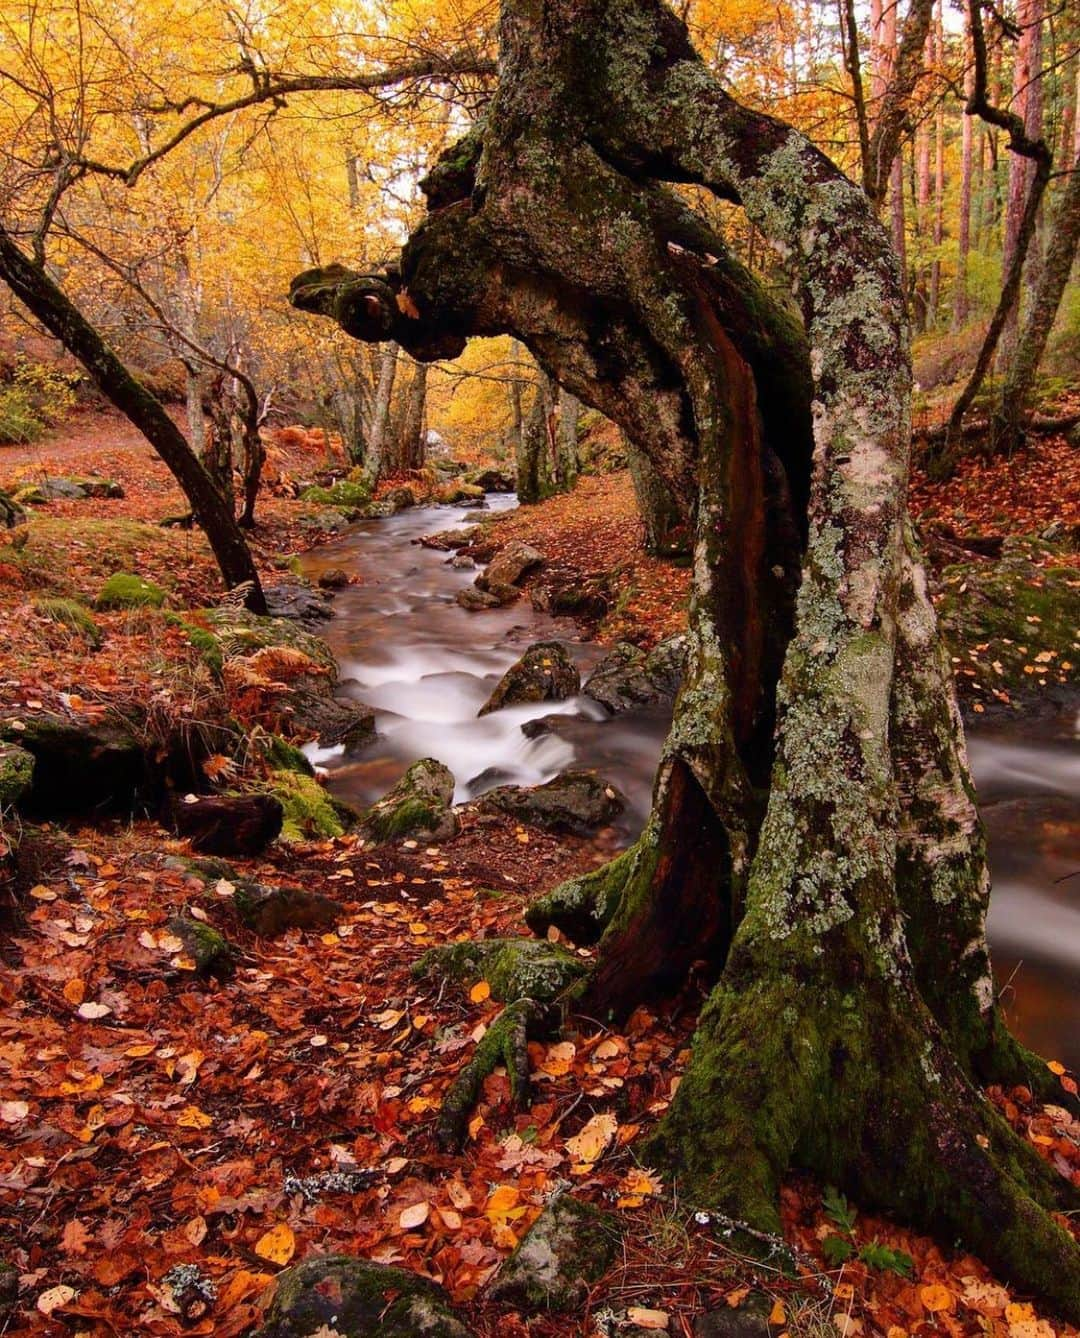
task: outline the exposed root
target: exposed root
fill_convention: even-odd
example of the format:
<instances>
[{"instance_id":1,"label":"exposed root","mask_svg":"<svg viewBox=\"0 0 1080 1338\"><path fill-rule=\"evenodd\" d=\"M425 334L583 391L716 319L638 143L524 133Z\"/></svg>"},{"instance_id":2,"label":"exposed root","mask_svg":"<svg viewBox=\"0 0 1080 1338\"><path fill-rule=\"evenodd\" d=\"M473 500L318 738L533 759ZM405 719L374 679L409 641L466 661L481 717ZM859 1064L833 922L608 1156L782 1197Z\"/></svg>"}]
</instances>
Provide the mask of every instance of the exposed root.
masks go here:
<instances>
[{"instance_id":1,"label":"exposed root","mask_svg":"<svg viewBox=\"0 0 1080 1338\"><path fill-rule=\"evenodd\" d=\"M546 1012L534 999L522 998L508 1005L491 1025L479 1043L472 1058L455 1080L443 1101L435 1133L439 1146L446 1151L458 1150L464 1142L470 1115L479 1098L484 1080L500 1064L505 1064L510 1079L511 1095L516 1106L524 1106L529 1100L530 1084L527 1046L530 1028L536 1028Z\"/></svg>"},{"instance_id":2,"label":"exposed root","mask_svg":"<svg viewBox=\"0 0 1080 1338\"><path fill-rule=\"evenodd\" d=\"M626 886L633 877L641 859L643 837L613 860L597 869L566 880L532 903L525 912L525 922L534 933L542 935L553 925L572 942L583 945L591 945L599 939L618 910Z\"/></svg>"}]
</instances>

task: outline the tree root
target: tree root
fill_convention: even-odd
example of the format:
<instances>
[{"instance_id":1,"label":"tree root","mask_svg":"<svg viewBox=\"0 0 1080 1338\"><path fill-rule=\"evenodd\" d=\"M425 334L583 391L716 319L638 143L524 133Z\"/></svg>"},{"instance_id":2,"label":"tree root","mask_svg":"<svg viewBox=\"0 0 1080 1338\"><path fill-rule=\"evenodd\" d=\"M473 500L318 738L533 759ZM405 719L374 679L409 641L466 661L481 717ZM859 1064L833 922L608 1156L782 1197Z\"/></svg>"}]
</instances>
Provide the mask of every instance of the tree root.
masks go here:
<instances>
[{"instance_id":1,"label":"tree root","mask_svg":"<svg viewBox=\"0 0 1080 1338\"><path fill-rule=\"evenodd\" d=\"M572 942L588 946L598 941L618 910L625 888L633 877L641 857L642 839L637 842L611 861L597 869L566 880L532 903L525 912L525 920L529 928L538 935L544 934L553 925Z\"/></svg>"},{"instance_id":2,"label":"tree root","mask_svg":"<svg viewBox=\"0 0 1080 1338\"><path fill-rule=\"evenodd\" d=\"M512 1100L519 1107L527 1104L530 1090L527 1044L530 1030L540 1023L546 1011L533 999L521 998L508 1005L491 1025L479 1043L472 1058L455 1080L443 1101L436 1128L437 1143L445 1151L458 1150L464 1142L470 1114L478 1101L484 1081L499 1064L505 1064L509 1076Z\"/></svg>"}]
</instances>

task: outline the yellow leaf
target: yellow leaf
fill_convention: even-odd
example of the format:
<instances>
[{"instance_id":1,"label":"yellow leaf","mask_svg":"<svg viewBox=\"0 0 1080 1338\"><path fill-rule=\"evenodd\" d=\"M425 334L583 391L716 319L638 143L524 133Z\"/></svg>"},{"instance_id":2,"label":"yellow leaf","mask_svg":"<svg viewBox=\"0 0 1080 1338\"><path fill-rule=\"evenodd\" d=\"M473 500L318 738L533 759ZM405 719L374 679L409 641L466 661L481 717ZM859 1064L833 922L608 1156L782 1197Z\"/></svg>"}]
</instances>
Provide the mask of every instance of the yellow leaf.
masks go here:
<instances>
[{"instance_id":1,"label":"yellow leaf","mask_svg":"<svg viewBox=\"0 0 1080 1338\"><path fill-rule=\"evenodd\" d=\"M146 1057L153 1053L156 1048L155 1044L144 1044L128 1047L124 1052L124 1056L132 1058L141 1058Z\"/></svg>"},{"instance_id":2,"label":"yellow leaf","mask_svg":"<svg viewBox=\"0 0 1080 1338\"><path fill-rule=\"evenodd\" d=\"M287 1264L294 1254L296 1243L294 1233L287 1223L281 1222L272 1227L259 1238L254 1247L255 1253L270 1262L281 1265Z\"/></svg>"},{"instance_id":3,"label":"yellow leaf","mask_svg":"<svg viewBox=\"0 0 1080 1338\"><path fill-rule=\"evenodd\" d=\"M469 997L472 1003L480 1003L490 998L491 990L490 983L485 980L481 980L473 985L469 992Z\"/></svg>"},{"instance_id":4,"label":"yellow leaf","mask_svg":"<svg viewBox=\"0 0 1080 1338\"><path fill-rule=\"evenodd\" d=\"M77 978L66 981L62 992L65 999L71 1004L76 1006L81 1004L85 997L85 982Z\"/></svg>"},{"instance_id":5,"label":"yellow leaf","mask_svg":"<svg viewBox=\"0 0 1080 1338\"><path fill-rule=\"evenodd\" d=\"M616 1118L608 1113L600 1113L593 1116L577 1135L567 1140L566 1145L567 1153L576 1163L591 1164L598 1161L615 1136L618 1126Z\"/></svg>"},{"instance_id":6,"label":"yellow leaf","mask_svg":"<svg viewBox=\"0 0 1080 1338\"><path fill-rule=\"evenodd\" d=\"M1058 1061L1049 1061L1047 1064L1047 1068L1053 1073L1058 1076L1064 1075L1066 1071L1065 1066Z\"/></svg>"},{"instance_id":7,"label":"yellow leaf","mask_svg":"<svg viewBox=\"0 0 1080 1338\"><path fill-rule=\"evenodd\" d=\"M520 1199L520 1192L516 1187L509 1185L499 1185L490 1195L485 1206L485 1212L489 1219L494 1220L507 1217L516 1209Z\"/></svg>"},{"instance_id":8,"label":"yellow leaf","mask_svg":"<svg viewBox=\"0 0 1080 1338\"><path fill-rule=\"evenodd\" d=\"M210 1127L213 1122L211 1117L196 1106L187 1105L180 1113L177 1119L177 1127L193 1129L205 1129Z\"/></svg>"},{"instance_id":9,"label":"yellow leaf","mask_svg":"<svg viewBox=\"0 0 1080 1338\"><path fill-rule=\"evenodd\" d=\"M925 1308L933 1313L941 1311L951 1311L954 1306L954 1298L951 1292L945 1287L939 1284L930 1284L920 1287L919 1292L920 1298Z\"/></svg>"},{"instance_id":10,"label":"yellow leaf","mask_svg":"<svg viewBox=\"0 0 1080 1338\"><path fill-rule=\"evenodd\" d=\"M771 1325L784 1325L786 1322L786 1310L784 1304L780 1299L776 1299L768 1317L768 1323Z\"/></svg>"},{"instance_id":11,"label":"yellow leaf","mask_svg":"<svg viewBox=\"0 0 1080 1338\"><path fill-rule=\"evenodd\" d=\"M421 1226L427 1221L430 1211L430 1206L425 1200L405 1208L401 1213L399 1219L399 1224L403 1230L412 1230Z\"/></svg>"}]
</instances>

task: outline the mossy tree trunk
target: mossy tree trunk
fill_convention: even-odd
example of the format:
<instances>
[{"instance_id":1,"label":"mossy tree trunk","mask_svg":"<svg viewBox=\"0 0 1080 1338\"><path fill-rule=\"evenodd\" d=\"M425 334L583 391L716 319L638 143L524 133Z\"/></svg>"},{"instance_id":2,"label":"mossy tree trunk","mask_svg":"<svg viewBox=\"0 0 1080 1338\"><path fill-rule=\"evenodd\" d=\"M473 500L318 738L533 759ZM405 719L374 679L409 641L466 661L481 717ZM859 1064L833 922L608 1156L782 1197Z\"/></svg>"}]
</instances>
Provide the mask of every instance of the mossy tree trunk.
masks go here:
<instances>
[{"instance_id":1,"label":"mossy tree trunk","mask_svg":"<svg viewBox=\"0 0 1080 1338\"><path fill-rule=\"evenodd\" d=\"M686 1075L648 1154L678 1171L682 1193L767 1231L777 1229L780 1177L797 1164L978 1252L1012 1279L1080 1318L1080 1250L1047 1211L1077 1198L990 1110L976 1084L991 1079L1038 1081L1040 1066L1007 1036L996 1013L984 931L988 879L955 700L905 507L910 437L910 365L901 281L890 244L864 194L794 130L731 100L692 51L682 22L655 0L502 0L500 82L483 124L441 161L425 183L430 212L404 248L400 270L377 276L311 271L294 279L292 301L368 341L393 338L417 358L456 357L469 335L515 334L554 380L620 425L692 524L694 575L687 670L656 782L653 813L640 841L611 866L554 893L547 908L600 940L596 968L571 994L591 1012L624 1013L649 994L674 988L699 958L715 978ZM803 327L762 292L664 182L693 183L743 207L754 226L785 256L798 291Z\"/></svg>"},{"instance_id":2,"label":"mossy tree trunk","mask_svg":"<svg viewBox=\"0 0 1080 1338\"><path fill-rule=\"evenodd\" d=\"M551 380L542 372L536 384L531 407L517 436L515 456L516 472L516 492L520 503L526 505L538 503L553 493L554 487L551 464L551 429L553 406Z\"/></svg>"}]
</instances>

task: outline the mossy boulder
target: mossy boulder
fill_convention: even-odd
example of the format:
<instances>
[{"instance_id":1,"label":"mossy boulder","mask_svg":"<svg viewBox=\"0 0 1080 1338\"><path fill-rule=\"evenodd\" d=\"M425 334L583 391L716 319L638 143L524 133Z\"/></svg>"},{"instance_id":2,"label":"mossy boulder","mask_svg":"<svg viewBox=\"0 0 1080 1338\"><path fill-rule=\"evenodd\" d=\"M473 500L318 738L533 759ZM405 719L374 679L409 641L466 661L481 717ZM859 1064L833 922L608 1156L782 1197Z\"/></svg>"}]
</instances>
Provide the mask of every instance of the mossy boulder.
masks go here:
<instances>
[{"instance_id":1,"label":"mossy boulder","mask_svg":"<svg viewBox=\"0 0 1080 1338\"><path fill-rule=\"evenodd\" d=\"M505 606L513 603L519 598L519 592L515 586L499 586L492 589L482 590L472 584L459 591L455 597L457 604L469 611L480 611Z\"/></svg>"},{"instance_id":2,"label":"mossy boulder","mask_svg":"<svg viewBox=\"0 0 1080 1338\"><path fill-rule=\"evenodd\" d=\"M194 963L195 973L201 976L223 977L230 974L234 965L234 951L224 936L218 931L202 921L186 916L178 915L170 918L166 924L167 931L181 941L184 955Z\"/></svg>"},{"instance_id":3,"label":"mossy boulder","mask_svg":"<svg viewBox=\"0 0 1080 1338\"><path fill-rule=\"evenodd\" d=\"M0 743L0 812L16 805L23 796L30 788L33 780L34 758L30 752L16 744L8 743Z\"/></svg>"},{"instance_id":4,"label":"mossy boulder","mask_svg":"<svg viewBox=\"0 0 1080 1338\"><path fill-rule=\"evenodd\" d=\"M259 650L274 647L283 647L298 651L317 663L325 672L325 680L332 686L337 681L337 663L326 641L287 618L258 615L244 609L220 607L202 610L193 617L215 635L224 657L249 655Z\"/></svg>"},{"instance_id":5,"label":"mossy boulder","mask_svg":"<svg viewBox=\"0 0 1080 1338\"><path fill-rule=\"evenodd\" d=\"M485 496L485 491L482 487L464 482L452 481L439 486L435 491L434 499L437 504L444 505L453 505L465 502L475 502L482 501Z\"/></svg>"},{"instance_id":6,"label":"mossy boulder","mask_svg":"<svg viewBox=\"0 0 1080 1338\"><path fill-rule=\"evenodd\" d=\"M543 785L534 787L500 786L486 792L476 801L481 809L504 814L522 823L534 825L556 832L567 832L584 835L597 828L610 824L625 808L626 800L615 787L592 771L579 770L562 773Z\"/></svg>"},{"instance_id":7,"label":"mossy boulder","mask_svg":"<svg viewBox=\"0 0 1080 1338\"><path fill-rule=\"evenodd\" d=\"M619 643L601 660L584 685L583 692L614 714L637 708L671 704L681 681L686 642L682 635L664 640L649 654L628 643Z\"/></svg>"},{"instance_id":8,"label":"mossy boulder","mask_svg":"<svg viewBox=\"0 0 1080 1338\"><path fill-rule=\"evenodd\" d=\"M275 937L291 929L313 930L328 929L336 925L342 917L341 907L331 898L299 888L267 886L248 879L237 880L234 886L233 901L238 917L246 927L262 937Z\"/></svg>"},{"instance_id":9,"label":"mossy boulder","mask_svg":"<svg viewBox=\"0 0 1080 1338\"><path fill-rule=\"evenodd\" d=\"M446 766L434 759L428 758L415 762L394 787L362 815L359 826L360 833L375 845L406 837L430 840L444 840L456 834L460 822L451 807L455 786L454 776Z\"/></svg>"},{"instance_id":10,"label":"mossy boulder","mask_svg":"<svg viewBox=\"0 0 1080 1338\"><path fill-rule=\"evenodd\" d=\"M419 978L435 974L467 985L486 980L496 1000L509 1003L525 998L545 1003L553 1000L587 972L589 964L565 948L546 940L526 938L469 940L435 948L424 954L413 969Z\"/></svg>"},{"instance_id":11,"label":"mossy boulder","mask_svg":"<svg viewBox=\"0 0 1080 1338\"><path fill-rule=\"evenodd\" d=\"M443 1290L436 1283L406 1270L343 1255L332 1255L308 1260L280 1274L275 1281L266 1323L255 1338L308 1338L336 1334L343 1338L473 1338L455 1312Z\"/></svg>"},{"instance_id":12,"label":"mossy boulder","mask_svg":"<svg viewBox=\"0 0 1080 1338\"><path fill-rule=\"evenodd\" d=\"M48 817L99 812L130 812L159 794L163 778L151 765L143 747L134 735L117 723L43 712L0 718L0 739L15 743L34 756L33 782L23 801L29 812Z\"/></svg>"},{"instance_id":13,"label":"mossy boulder","mask_svg":"<svg viewBox=\"0 0 1080 1338\"><path fill-rule=\"evenodd\" d=\"M303 776L314 777L315 773L312 764L302 751L276 733L266 737L262 744L263 754L271 770L292 772Z\"/></svg>"},{"instance_id":14,"label":"mossy boulder","mask_svg":"<svg viewBox=\"0 0 1080 1338\"><path fill-rule=\"evenodd\" d=\"M109 577L101 589L95 601L95 607L102 611L141 608L160 608L166 601L166 592L162 587L151 581L130 573L118 572Z\"/></svg>"},{"instance_id":15,"label":"mossy boulder","mask_svg":"<svg viewBox=\"0 0 1080 1338\"><path fill-rule=\"evenodd\" d=\"M40 615L66 628L71 632L81 637L91 649L99 649L103 641L103 635L86 606L75 600L63 598L39 598L34 601L34 609Z\"/></svg>"},{"instance_id":16,"label":"mossy boulder","mask_svg":"<svg viewBox=\"0 0 1080 1338\"><path fill-rule=\"evenodd\" d=\"M283 820L280 834L283 841L290 844L329 839L343 835L355 816L350 809L334 800L313 776L290 770L273 771L267 785L267 792L282 806Z\"/></svg>"},{"instance_id":17,"label":"mossy boulder","mask_svg":"<svg viewBox=\"0 0 1080 1338\"><path fill-rule=\"evenodd\" d=\"M508 1303L525 1312L566 1311L580 1307L592 1285L599 1281L613 1264L622 1234L617 1218L567 1194L559 1194L550 1201L506 1261L486 1292L489 1299Z\"/></svg>"},{"instance_id":18,"label":"mossy boulder","mask_svg":"<svg viewBox=\"0 0 1080 1338\"><path fill-rule=\"evenodd\" d=\"M954 661L958 688L966 706L1003 707L1037 698L1054 699L1076 689L1080 651L1080 570L1062 563L1063 552L1054 546L1033 538L1007 538L998 561L979 559L947 566L940 576L939 620Z\"/></svg>"},{"instance_id":19,"label":"mossy boulder","mask_svg":"<svg viewBox=\"0 0 1080 1338\"><path fill-rule=\"evenodd\" d=\"M511 705L566 699L576 695L580 689L580 675L563 645L554 641L534 643L507 671L478 713L478 717Z\"/></svg>"},{"instance_id":20,"label":"mossy boulder","mask_svg":"<svg viewBox=\"0 0 1080 1338\"><path fill-rule=\"evenodd\" d=\"M372 494L370 483L364 480L342 479L327 487L313 486L301 494L300 500L347 511L361 511L371 502Z\"/></svg>"},{"instance_id":21,"label":"mossy boulder","mask_svg":"<svg viewBox=\"0 0 1080 1338\"><path fill-rule=\"evenodd\" d=\"M469 472L464 476L467 483L479 488L484 492L506 493L513 492L516 485L516 481L513 475L507 471L490 467Z\"/></svg>"}]
</instances>

